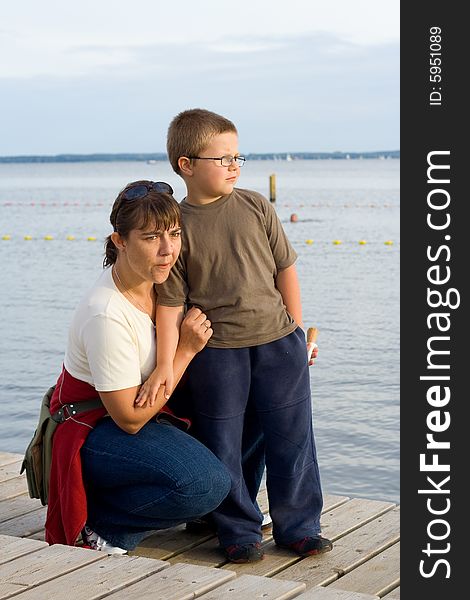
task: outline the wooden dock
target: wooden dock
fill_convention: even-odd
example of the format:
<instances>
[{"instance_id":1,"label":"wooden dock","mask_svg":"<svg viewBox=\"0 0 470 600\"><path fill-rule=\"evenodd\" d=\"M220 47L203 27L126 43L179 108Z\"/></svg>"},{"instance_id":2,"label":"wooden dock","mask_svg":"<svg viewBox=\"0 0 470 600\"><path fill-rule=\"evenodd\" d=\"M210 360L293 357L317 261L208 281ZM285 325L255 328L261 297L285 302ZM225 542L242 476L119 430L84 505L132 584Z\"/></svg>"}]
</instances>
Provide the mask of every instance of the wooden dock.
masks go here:
<instances>
[{"instance_id":1,"label":"wooden dock","mask_svg":"<svg viewBox=\"0 0 470 600\"><path fill-rule=\"evenodd\" d=\"M48 546L44 541L44 524L46 508L37 500L29 499L25 477L19 475L22 455L0 452L0 600L12 597L19 600L97 600L103 598L114 600L190 600L198 597L204 600L221 600L233 598L237 600L289 600L369 600L373 598L400 599L399 560L399 506L390 502L326 495L322 517L322 533L334 542L333 551L317 557L302 558L275 546L269 529L264 534L265 559L257 563L238 565L226 562L214 536L187 533L182 526L158 532L144 540L140 546L128 556L109 556L88 549L58 545ZM262 490L259 500L262 510L268 511L266 492Z\"/></svg>"}]
</instances>

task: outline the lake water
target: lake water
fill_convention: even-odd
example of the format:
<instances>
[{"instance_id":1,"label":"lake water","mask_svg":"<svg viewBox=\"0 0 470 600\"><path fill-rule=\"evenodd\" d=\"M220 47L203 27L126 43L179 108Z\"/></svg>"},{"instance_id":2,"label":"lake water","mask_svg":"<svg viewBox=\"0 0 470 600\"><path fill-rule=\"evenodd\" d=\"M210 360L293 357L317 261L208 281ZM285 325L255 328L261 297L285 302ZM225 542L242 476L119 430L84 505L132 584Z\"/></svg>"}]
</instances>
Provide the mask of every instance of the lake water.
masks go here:
<instances>
[{"instance_id":1,"label":"lake water","mask_svg":"<svg viewBox=\"0 0 470 600\"><path fill-rule=\"evenodd\" d=\"M269 195L269 174L276 173L277 185L276 209L288 235L299 256L297 266L300 278L305 326L318 326L319 358L310 370L316 440L323 486L327 493L399 502L399 160L315 160L309 161L250 161L242 169L239 185ZM165 163L115 162L108 163L0 164L0 254L2 268L0 338L3 342L0 357L0 451L23 452L36 425L40 399L47 388L56 381L64 355L68 326L76 303L101 271L104 238L110 231L108 219L113 199L127 182L139 179L166 180L173 186L177 199L184 197L184 184ZM289 221L293 212L299 217L297 222Z\"/></svg>"}]
</instances>

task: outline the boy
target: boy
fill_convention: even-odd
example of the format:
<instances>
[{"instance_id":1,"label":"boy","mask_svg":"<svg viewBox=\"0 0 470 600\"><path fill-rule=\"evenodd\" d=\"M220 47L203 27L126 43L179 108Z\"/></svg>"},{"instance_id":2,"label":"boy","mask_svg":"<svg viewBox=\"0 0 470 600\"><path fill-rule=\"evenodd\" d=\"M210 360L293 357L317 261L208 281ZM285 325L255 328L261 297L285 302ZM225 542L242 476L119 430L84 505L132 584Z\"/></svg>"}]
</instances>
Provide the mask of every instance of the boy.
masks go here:
<instances>
[{"instance_id":1,"label":"boy","mask_svg":"<svg viewBox=\"0 0 470 600\"><path fill-rule=\"evenodd\" d=\"M264 434L269 505L275 543L304 557L331 550L332 543L320 535L320 515L323 502L313 434L307 353L302 321L299 284L294 264L297 256L287 239L272 205L260 194L235 187L244 158L238 154L238 132L230 120L207 110L193 109L178 114L170 124L167 141L169 159L175 172L185 180L188 195L181 203L183 226L182 252L166 283L158 287L157 332L157 369L143 388L142 403L160 385L165 385L167 396L172 389L171 366L185 305L201 307L207 316L206 327L212 330L208 344L193 360L188 370L188 383L193 404L194 433L229 469L233 481L230 494L213 514L220 542L231 562L252 562L262 558L260 514L250 496L242 474L241 453L244 415L248 408L256 411Z\"/></svg>"}]
</instances>

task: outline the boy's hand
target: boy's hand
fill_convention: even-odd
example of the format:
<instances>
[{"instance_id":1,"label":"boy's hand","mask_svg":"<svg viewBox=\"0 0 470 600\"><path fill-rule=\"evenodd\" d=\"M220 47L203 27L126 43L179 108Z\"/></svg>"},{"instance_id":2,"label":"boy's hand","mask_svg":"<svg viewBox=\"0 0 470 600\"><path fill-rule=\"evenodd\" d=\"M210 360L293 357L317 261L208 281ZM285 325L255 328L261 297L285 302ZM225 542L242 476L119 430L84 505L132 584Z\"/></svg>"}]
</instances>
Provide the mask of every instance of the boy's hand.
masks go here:
<instances>
[{"instance_id":1,"label":"boy's hand","mask_svg":"<svg viewBox=\"0 0 470 600\"><path fill-rule=\"evenodd\" d=\"M181 325L179 345L182 349L187 351L192 354L195 354L205 347L209 339L213 335L213 330L211 326L211 322L207 319L205 314L198 308L192 307L187 313Z\"/></svg>"},{"instance_id":2,"label":"boy's hand","mask_svg":"<svg viewBox=\"0 0 470 600\"><path fill-rule=\"evenodd\" d=\"M135 400L135 406L143 407L147 402L149 407L152 407L155 403L158 391L161 386L165 386L165 398L168 399L173 389L173 369L171 365L160 365L153 371L147 380L143 383Z\"/></svg>"},{"instance_id":3,"label":"boy's hand","mask_svg":"<svg viewBox=\"0 0 470 600\"><path fill-rule=\"evenodd\" d=\"M318 353L318 346L316 343L312 342L307 342L307 344L308 366L312 366L315 362L316 357L317 359Z\"/></svg>"},{"instance_id":4,"label":"boy's hand","mask_svg":"<svg viewBox=\"0 0 470 600\"><path fill-rule=\"evenodd\" d=\"M314 327L309 327L307 331L307 345L308 367L313 365L318 354L318 347L316 343L316 339L318 334L318 329Z\"/></svg>"}]
</instances>

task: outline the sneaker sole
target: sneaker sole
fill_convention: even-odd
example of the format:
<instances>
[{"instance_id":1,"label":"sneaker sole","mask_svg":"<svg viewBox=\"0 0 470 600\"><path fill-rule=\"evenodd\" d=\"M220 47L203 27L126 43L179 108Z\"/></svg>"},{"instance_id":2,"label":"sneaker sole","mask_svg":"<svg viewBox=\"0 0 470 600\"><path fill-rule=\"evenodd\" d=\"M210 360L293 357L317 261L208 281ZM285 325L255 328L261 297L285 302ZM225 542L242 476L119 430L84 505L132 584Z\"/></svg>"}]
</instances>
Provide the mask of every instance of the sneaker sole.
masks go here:
<instances>
[{"instance_id":1,"label":"sneaker sole","mask_svg":"<svg viewBox=\"0 0 470 600\"><path fill-rule=\"evenodd\" d=\"M299 554L299 556L304 557L312 556L325 553L330 551L334 548L330 547L325 548L320 550L313 550L309 552L305 553Z\"/></svg>"},{"instance_id":2,"label":"sneaker sole","mask_svg":"<svg viewBox=\"0 0 470 600\"><path fill-rule=\"evenodd\" d=\"M242 564L258 562L264 559L264 554L258 557L254 558L252 558L232 559L227 556L226 557L229 562L236 564Z\"/></svg>"},{"instance_id":3,"label":"sneaker sole","mask_svg":"<svg viewBox=\"0 0 470 600\"><path fill-rule=\"evenodd\" d=\"M299 556L303 558L310 556L312 556L325 553L330 551L334 548L333 547L332 545L322 549L307 551L309 552L300 553L295 550L287 545L275 544L280 548L290 550Z\"/></svg>"}]
</instances>

